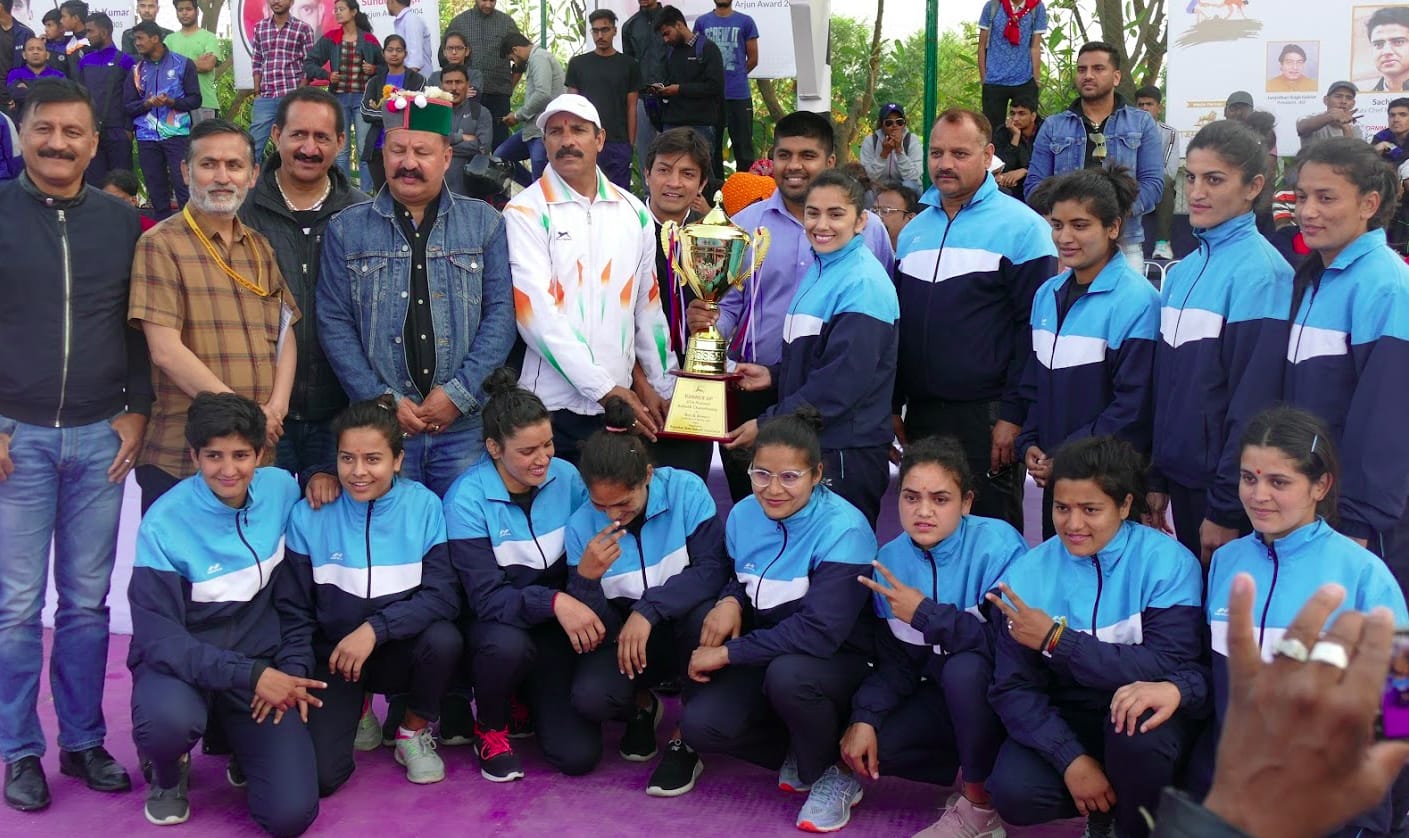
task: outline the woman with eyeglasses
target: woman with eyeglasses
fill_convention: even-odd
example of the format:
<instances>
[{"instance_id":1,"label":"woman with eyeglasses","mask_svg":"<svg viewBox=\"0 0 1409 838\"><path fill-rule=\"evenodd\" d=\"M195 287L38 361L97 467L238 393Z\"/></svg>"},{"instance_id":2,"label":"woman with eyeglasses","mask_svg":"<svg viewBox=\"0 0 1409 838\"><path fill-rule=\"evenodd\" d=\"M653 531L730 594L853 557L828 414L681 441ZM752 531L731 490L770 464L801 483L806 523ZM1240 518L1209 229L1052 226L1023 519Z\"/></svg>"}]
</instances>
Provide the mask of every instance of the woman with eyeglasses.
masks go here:
<instances>
[{"instance_id":1,"label":"woman with eyeglasses","mask_svg":"<svg viewBox=\"0 0 1409 838\"><path fill-rule=\"evenodd\" d=\"M684 710L681 725L684 742L698 752L730 754L767 767L781 766L778 783L782 791L810 793L796 821L799 829L830 832L845 826L863 791L856 779L838 768L840 735L850 715L852 694L867 674L874 620L870 613L868 591L855 580L868 571L877 551L876 539L861 512L826 487L820 441L821 415L805 404L792 413L776 417L761 426L748 472L754 493L733 507L726 524L726 546L735 570L704 622L700 643L690 658L689 677L700 684Z\"/></svg>"},{"instance_id":2,"label":"woman with eyeglasses","mask_svg":"<svg viewBox=\"0 0 1409 838\"><path fill-rule=\"evenodd\" d=\"M440 86L442 72L445 68L459 65L465 68L468 84L467 99L480 102L480 94L483 89L483 75L479 70L469 66L471 51L468 41L461 32L447 32L443 38L439 56L440 68L430 75L428 85L433 86Z\"/></svg>"},{"instance_id":3,"label":"woman with eyeglasses","mask_svg":"<svg viewBox=\"0 0 1409 838\"><path fill-rule=\"evenodd\" d=\"M881 107L877 120L877 129L862 142L860 160L872 181L897 180L919 191L923 160L924 140L908 130L906 117L902 107L895 103L888 103Z\"/></svg>"}]
</instances>

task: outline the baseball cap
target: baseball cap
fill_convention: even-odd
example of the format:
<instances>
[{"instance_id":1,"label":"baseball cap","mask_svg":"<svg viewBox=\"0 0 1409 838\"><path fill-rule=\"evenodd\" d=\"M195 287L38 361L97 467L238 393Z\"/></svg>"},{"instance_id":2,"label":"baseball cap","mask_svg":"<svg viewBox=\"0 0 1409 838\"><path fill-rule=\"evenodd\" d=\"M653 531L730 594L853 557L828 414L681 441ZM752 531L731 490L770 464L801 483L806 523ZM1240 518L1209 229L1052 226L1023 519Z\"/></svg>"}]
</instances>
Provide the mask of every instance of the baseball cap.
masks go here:
<instances>
[{"instance_id":1,"label":"baseball cap","mask_svg":"<svg viewBox=\"0 0 1409 838\"><path fill-rule=\"evenodd\" d=\"M537 119L535 124L541 130L545 130L549 119L558 113L567 113L572 114L595 125L598 130L602 129L600 117L597 109L587 98L579 94L562 94L552 100L544 111Z\"/></svg>"},{"instance_id":2,"label":"baseball cap","mask_svg":"<svg viewBox=\"0 0 1409 838\"><path fill-rule=\"evenodd\" d=\"M1241 90L1231 93L1225 102L1225 107L1239 104L1251 107L1255 105L1250 93Z\"/></svg>"},{"instance_id":3,"label":"baseball cap","mask_svg":"<svg viewBox=\"0 0 1409 838\"><path fill-rule=\"evenodd\" d=\"M1328 96L1340 89L1346 89L1354 96L1358 91L1358 87L1350 81L1339 80L1332 83L1329 87L1326 94Z\"/></svg>"},{"instance_id":4,"label":"baseball cap","mask_svg":"<svg viewBox=\"0 0 1409 838\"><path fill-rule=\"evenodd\" d=\"M906 115L901 105L893 102L881 106L877 119L881 120L892 114L897 115L903 119Z\"/></svg>"}]
</instances>

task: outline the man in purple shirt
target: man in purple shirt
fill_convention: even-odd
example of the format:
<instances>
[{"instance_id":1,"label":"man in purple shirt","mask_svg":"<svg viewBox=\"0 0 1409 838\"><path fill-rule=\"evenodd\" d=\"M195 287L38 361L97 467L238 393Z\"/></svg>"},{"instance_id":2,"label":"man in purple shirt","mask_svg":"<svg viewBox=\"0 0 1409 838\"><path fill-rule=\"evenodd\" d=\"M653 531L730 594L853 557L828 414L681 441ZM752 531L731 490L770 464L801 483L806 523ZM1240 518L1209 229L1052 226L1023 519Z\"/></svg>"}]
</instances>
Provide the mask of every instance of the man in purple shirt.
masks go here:
<instances>
[{"instance_id":1,"label":"man in purple shirt","mask_svg":"<svg viewBox=\"0 0 1409 838\"><path fill-rule=\"evenodd\" d=\"M747 172L754 162L752 97L748 77L758 64L758 27L751 16L733 11L733 0L714 0L715 12L698 16L692 29L695 33L704 35L720 49L724 66L724 107L716 125L712 160L714 179L724 180L723 158L723 132L727 128L731 141L737 172Z\"/></svg>"},{"instance_id":2,"label":"man in purple shirt","mask_svg":"<svg viewBox=\"0 0 1409 838\"><path fill-rule=\"evenodd\" d=\"M718 312L709 311L701 300L690 302L686 322L691 333L706 329L712 321L731 342L730 358L770 366L781 362L783 322L797 288L815 259L802 224L805 196L812 181L819 173L835 166L834 133L830 122L820 114L800 110L784 117L775 126L772 162L777 190L769 199L748 206L733 217L733 222L750 233L761 227L769 230L770 244L765 261L742 292L732 289L720 300ZM894 253L884 223L870 211L862 235L866 245L888 272L893 265ZM754 419L778 400L776 388L763 391L738 391L732 426ZM736 502L751 493L746 461L731 455L722 457L731 495Z\"/></svg>"}]
</instances>

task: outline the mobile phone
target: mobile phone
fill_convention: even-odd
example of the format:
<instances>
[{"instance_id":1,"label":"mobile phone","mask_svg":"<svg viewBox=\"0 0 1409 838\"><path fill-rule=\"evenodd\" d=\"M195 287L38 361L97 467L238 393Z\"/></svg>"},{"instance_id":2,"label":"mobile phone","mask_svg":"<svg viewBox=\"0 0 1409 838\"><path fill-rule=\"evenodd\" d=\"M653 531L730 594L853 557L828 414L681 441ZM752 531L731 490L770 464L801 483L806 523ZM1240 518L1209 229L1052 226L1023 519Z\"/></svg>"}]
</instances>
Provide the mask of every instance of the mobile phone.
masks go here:
<instances>
[{"instance_id":1,"label":"mobile phone","mask_svg":"<svg viewBox=\"0 0 1409 838\"><path fill-rule=\"evenodd\" d=\"M1394 634L1392 646L1390 669L1387 675L1382 701L1381 712L1375 723L1376 739L1409 739L1409 628L1398 628Z\"/></svg>"}]
</instances>

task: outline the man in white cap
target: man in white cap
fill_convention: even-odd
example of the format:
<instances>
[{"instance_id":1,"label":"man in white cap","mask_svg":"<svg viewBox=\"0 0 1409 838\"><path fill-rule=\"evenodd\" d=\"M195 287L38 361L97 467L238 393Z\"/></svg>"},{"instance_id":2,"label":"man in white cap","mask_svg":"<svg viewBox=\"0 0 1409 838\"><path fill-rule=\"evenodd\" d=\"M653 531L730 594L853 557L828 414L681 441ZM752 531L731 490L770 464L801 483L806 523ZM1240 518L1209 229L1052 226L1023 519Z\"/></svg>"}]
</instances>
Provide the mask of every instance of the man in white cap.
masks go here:
<instances>
[{"instance_id":1,"label":"man in white cap","mask_svg":"<svg viewBox=\"0 0 1409 838\"><path fill-rule=\"evenodd\" d=\"M642 204L633 195L611 183L595 165L606 138L597 109L581 94L563 94L553 100L536 121L543 134L549 164L541 177L509 203L505 211L518 329L527 347L519 384L537 394L552 413L556 455L576 463L579 443L603 425L603 405L609 397L620 397L634 409L638 428L653 438L663 419L665 400L673 394L674 378L667 373L677 363L669 348L668 329L656 280L655 226Z\"/></svg>"}]
</instances>

